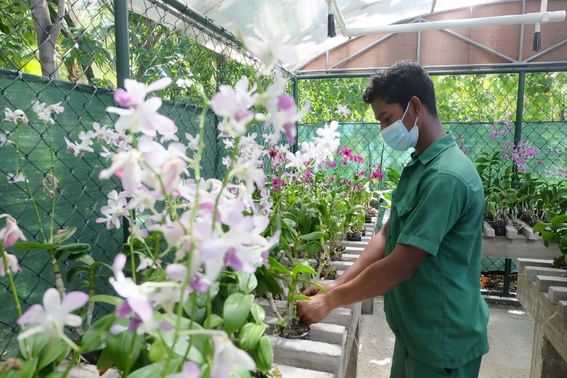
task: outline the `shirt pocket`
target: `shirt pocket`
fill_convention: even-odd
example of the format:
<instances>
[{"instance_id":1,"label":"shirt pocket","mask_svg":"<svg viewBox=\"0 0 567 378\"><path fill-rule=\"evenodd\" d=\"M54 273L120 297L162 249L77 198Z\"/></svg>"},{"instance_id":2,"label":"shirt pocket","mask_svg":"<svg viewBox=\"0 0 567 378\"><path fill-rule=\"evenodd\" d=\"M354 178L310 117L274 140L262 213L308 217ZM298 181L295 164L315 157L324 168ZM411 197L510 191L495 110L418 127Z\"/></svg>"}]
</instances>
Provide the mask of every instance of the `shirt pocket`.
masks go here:
<instances>
[{"instance_id":1,"label":"shirt pocket","mask_svg":"<svg viewBox=\"0 0 567 378\"><path fill-rule=\"evenodd\" d=\"M394 208L399 219L403 217L412 211L416 205L417 201L415 197L416 196L405 196L405 197L401 199L395 204L394 203Z\"/></svg>"}]
</instances>

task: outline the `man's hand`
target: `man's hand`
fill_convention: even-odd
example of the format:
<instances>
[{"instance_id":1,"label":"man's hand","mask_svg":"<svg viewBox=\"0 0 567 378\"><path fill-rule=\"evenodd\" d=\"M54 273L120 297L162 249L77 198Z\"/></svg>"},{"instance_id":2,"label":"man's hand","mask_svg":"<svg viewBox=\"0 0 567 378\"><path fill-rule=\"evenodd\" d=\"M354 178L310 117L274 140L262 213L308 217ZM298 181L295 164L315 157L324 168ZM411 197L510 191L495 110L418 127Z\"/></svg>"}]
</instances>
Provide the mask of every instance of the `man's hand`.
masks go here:
<instances>
[{"instance_id":1,"label":"man's hand","mask_svg":"<svg viewBox=\"0 0 567 378\"><path fill-rule=\"evenodd\" d=\"M337 285L336 281L330 281L322 284L318 286L312 285L308 286L303 292L302 294L310 297L319 294L321 290L320 286L322 286L328 291L337 286Z\"/></svg>"},{"instance_id":2,"label":"man's hand","mask_svg":"<svg viewBox=\"0 0 567 378\"><path fill-rule=\"evenodd\" d=\"M307 301L299 301L297 304L297 313L299 317L304 323L308 325L319 322L325 318L331 310L331 307L327 299L326 294L316 294Z\"/></svg>"}]
</instances>

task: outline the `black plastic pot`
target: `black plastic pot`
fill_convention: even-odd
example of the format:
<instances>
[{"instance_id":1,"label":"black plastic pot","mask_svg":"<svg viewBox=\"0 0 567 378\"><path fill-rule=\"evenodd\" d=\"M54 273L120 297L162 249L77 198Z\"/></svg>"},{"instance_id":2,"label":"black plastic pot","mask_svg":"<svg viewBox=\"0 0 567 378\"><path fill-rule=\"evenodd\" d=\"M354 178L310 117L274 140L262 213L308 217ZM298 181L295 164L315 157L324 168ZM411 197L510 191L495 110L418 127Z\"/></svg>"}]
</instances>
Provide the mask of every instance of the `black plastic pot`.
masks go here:
<instances>
[{"instance_id":1,"label":"black plastic pot","mask_svg":"<svg viewBox=\"0 0 567 378\"><path fill-rule=\"evenodd\" d=\"M362 240L362 236L360 232L354 233L349 233L351 232L347 233L346 238L349 241L360 241Z\"/></svg>"},{"instance_id":2,"label":"black plastic pot","mask_svg":"<svg viewBox=\"0 0 567 378\"><path fill-rule=\"evenodd\" d=\"M306 330L300 334L296 335L288 335L284 336L284 338L291 339L306 339L309 337L310 333L310 328L306 328L308 329Z\"/></svg>"}]
</instances>

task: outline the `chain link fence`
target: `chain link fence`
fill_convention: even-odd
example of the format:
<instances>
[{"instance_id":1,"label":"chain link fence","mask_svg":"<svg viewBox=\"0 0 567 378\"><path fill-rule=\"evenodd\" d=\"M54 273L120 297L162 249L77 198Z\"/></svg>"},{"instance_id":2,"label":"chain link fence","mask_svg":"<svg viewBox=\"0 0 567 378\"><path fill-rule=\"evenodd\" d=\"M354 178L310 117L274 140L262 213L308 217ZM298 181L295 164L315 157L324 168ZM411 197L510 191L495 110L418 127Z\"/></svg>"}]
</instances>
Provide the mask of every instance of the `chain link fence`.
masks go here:
<instances>
[{"instance_id":1,"label":"chain link fence","mask_svg":"<svg viewBox=\"0 0 567 378\"><path fill-rule=\"evenodd\" d=\"M121 80L117 66L118 54L126 52L124 46L117 48L121 35L116 35L115 6L124 3L105 0L36 1L33 8L24 0L0 0L0 109L22 109L29 117L29 124L0 123L0 212L13 215L29 240L44 241L39 224L46 230L54 213L54 230L70 227L78 228L73 240L91 245L93 258L109 263L124 243L123 229L108 233L103 224L95 223L99 210L107 201L106 193L119 188L117 181L100 181L97 174L108 163L94 154L76 157L68 153L64 139L77 140L80 132L91 129L93 122L110 125L114 120L104 110L113 103L113 91ZM178 0L128 0L127 55L129 77L142 82L150 82L166 76L174 78L174 84L159 94L165 101L160 111L176 122L182 139L185 133L196 134L203 101L201 93L210 98L221 84L234 85L242 75L256 79L259 66L229 33L189 10ZM441 119L474 160L481 151L497 149L500 144L490 136L494 123L506 120L515 121L518 86L518 74L458 75L435 76ZM365 158L365 168L370 169L377 165L401 170L409 158L408 154L392 151L383 144L369 107L360 98L366 84L366 77L299 81L297 91L300 104L310 100L313 108L299 129L299 141L310 139L316 126L333 119L340 121L341 143ZM541 163L535 167L546 177L565 175L566 157L563 149L566 144L565 106L567 97L565 73L531 73L526 76L522 137L538 148ZM46 252L41 251L17 251L17 257L23 269L14 276L24 308L40 301L42 293L54 283ZM14 353L15 313L5 279L0 279L0 302L5 306L0 316L0 359ZM212 113L206 115L206 149L202 167L205 177L219 177L223 171L222 159L226 153L222 144L217 143L216 119ZM66 110L47 125L34 115L32 101L50 104L60 103ZM503 263L498 260L485 260L483 270L499 270ZM52 171L58 180L55 207L49 183ZM37 203L37 212L29 205L30 192ZM269 77L259 81L259 91L267 84ZM73 265L63 263L64 277ZM258 124L256 132L261 142L261 128Z\"/></svg>"},{"instance_id":2,"label":"chain link fence","mask_svg":"<svg viewBox=\"0 0 567 378\"><path fill-rule=\"evenodd\" d=\"M68 152L65 140L78 141L80 132L91 130L94 122L110 126L115 118L105 112L106 106L114 106L113 91L119 81L117 66L117 43L121 36L115 26L115 2L108 0L82 0L66 1L61 9L53 1L36 1L34 9L25 1L0 0L0 109L22 109L29 118L29 124L0 122L0 212L13 215L29 241L42 242L49 238L47 225L54 213L54 230L75 226L74 241L91 244L93 259L110 263L125 241L124 229L109 232L103 224L95 223L111 189L120 190L118 181L98 179L99 171L109 163L94 153L78 157ZM233 85L244 75L255 81L260 66L231 35L194 15L178 1L128 0L128 46L118 47L118 54L128 52L129 77L140 82L150 82L166 76L173 78L173 85L158 94L164 100L160 112L176 122L182 142L186 133L196 135L204 100L216 93L220 84ZM23 308L40 301L45 289L53 287L54 276L45 251L9 251L16 254L22 268L14 277ZM0 360L16 353L16 310L10 297L7 280L0 279L0 303L5 304L0 316ZM203 177L219 177L223 172L222 158L226 153L223 145L217 143L217 119L211 111L205 118L206 148L202 163ZM34 115L32 101L48 104L59 103L66 110L54 118L54 124L46 124ZM47 182L51 177L52 168L58 182L54 207ZM61 261L63 277L73 269L73 262ZM37 213L29 204L30 191L37 204ZM106 274L96 284L102 289L107 286ZM267 78L261 78L259 88L267 84ZM71 282L66 280L67 289L73 289ZM39 224L45 226L42 234Z\"/></svg>"},{"instance_id":3,"label":"chain link fence","mask_svg":"<svg viewBox=\"0 0 567 378\"><path fill-rule=\"evenodd\" d=\"M533 176L549 183L565 182L567 163L565 148L567 144L567 72L535 72L525 74L525 86L520 87L520 73L432 75L436 90L439 117L448 131L452 133L462 150L474 161L484 154L504 153L501 159L506 159L506 151L512 151L515 141L518 146L535 147L535 154L526 159L524 169ZM326 79L321 78L299 80L298 96L301 103L311 102L312 109L299 129L299 141L309 140L314 134L316 127L332 120L340 121L341 145L364 157L365 161L363 168L368 172L376 165L382 166L385 174L390 167L400 172L410 159L410 153L394 151L384 144L379 134L379 127L369 106L362 101L362 95L367 84L367 78L351 77ZM482 272L503 273L509 269L512 276L516 270L515 261L506 269L506 259L486 256L482 260ZM518 110L518 96L523 96L522 109ZM345 177L353 174L347 169L342 170ZM498 288L502 295L504 283L503 279ZM512 283L510 291L516 290ZM514 127L517 120L520 127Z\"/></svg>"}]
</instances>

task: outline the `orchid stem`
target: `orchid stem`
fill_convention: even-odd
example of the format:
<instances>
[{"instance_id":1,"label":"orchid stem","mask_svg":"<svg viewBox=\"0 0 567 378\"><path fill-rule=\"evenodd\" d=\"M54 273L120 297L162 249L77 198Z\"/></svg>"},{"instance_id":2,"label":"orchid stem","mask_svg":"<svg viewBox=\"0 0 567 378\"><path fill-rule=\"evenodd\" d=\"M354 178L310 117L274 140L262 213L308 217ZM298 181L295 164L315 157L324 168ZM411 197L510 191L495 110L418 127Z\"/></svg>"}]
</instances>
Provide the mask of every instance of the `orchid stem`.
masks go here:
<instances>
[{"instance_id":1,"label":"orchid stem","mask_svg":"<svg viewBox=\"0 0 567 378\"><path fill-rule=\"evenodd\" d=\"M46 238L45 231L43 228L43 223L40 216L38 207L33 195L29 182L24 172L23 161L20 150L19 146L19 142L20 136L19 128L16 128L16 140L14 144L15 145L19 168L19 172L24 178L24 183L28 197L32 205L40 234L44 243L48 243L48 239Z\"/></svg>"},{"instance_id":2,"label":"orchid stem","mask_svg":"<svg viewBox=\"0 0 567 378\"><path fill-rule=\"evenodd\" d=\"M0 242L0 252L2 253L2 257L5 270L7 274L10 288L18 316L18 317L22 317L22 307L18 296L17 291L13 277L13 274L10 268L9 262L5 251L2 242Z\"/></svg>"}]
</instances>

